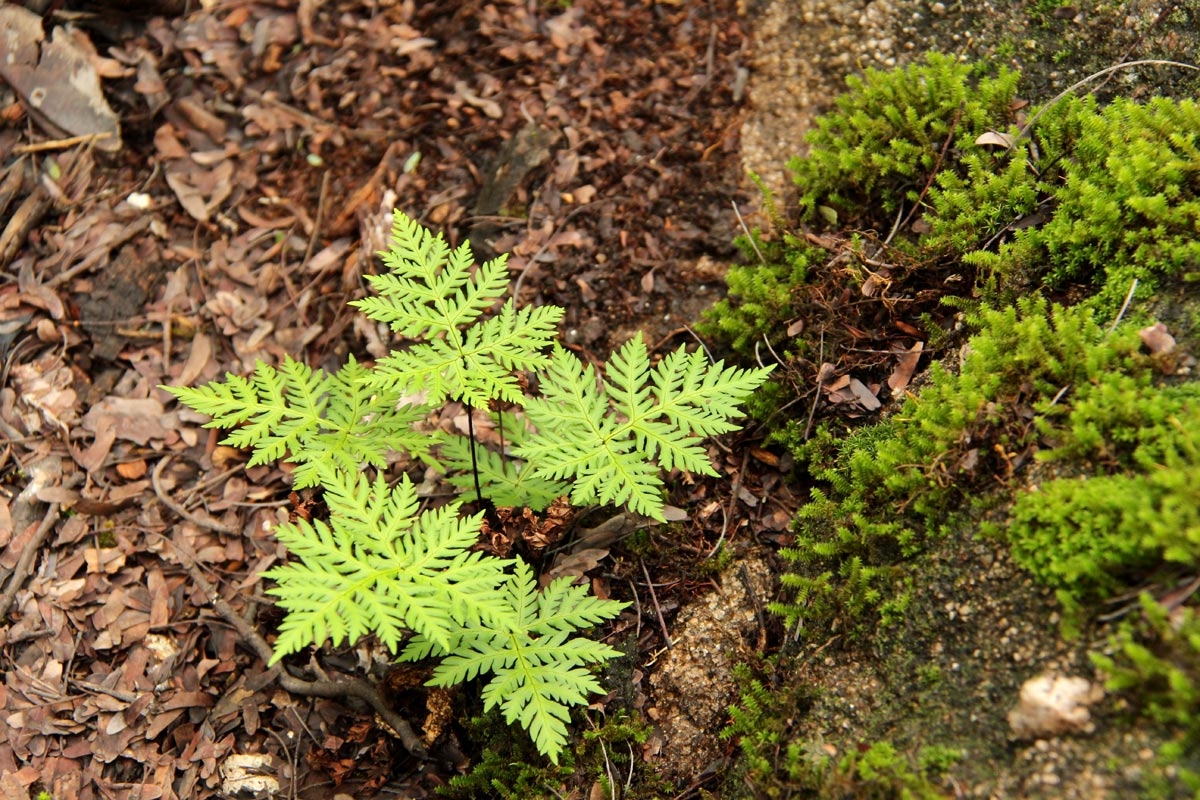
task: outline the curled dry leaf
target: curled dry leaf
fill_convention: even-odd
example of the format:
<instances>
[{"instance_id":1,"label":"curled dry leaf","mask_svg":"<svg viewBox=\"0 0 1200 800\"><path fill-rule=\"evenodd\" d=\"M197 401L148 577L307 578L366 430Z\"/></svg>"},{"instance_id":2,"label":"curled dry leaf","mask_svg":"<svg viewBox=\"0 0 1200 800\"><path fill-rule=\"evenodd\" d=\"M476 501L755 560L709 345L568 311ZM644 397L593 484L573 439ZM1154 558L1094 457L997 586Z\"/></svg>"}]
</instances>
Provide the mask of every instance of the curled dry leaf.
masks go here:
<instances>
[{"instance_id":1,"label":"curled dry leaf","mask_svg":"<svg viewBox=\"0 0 1200 800\"><path fill-rule=\"evenodd\" d=\"M917 341L909 350L898 355L896 365L888 379L888 385L894 397L902 394L911 380L923 351L923 342Z\"/></svg>"},{"instance_id":2,"label":"curled dry leaf","mask_svg":"<svg viewBox=\"0 0 1200 800\"><path fill-rule=\"evenodd\" d=\"M975 140L975 144L981 146L993 146L1011 149L1015 142L1015 138L1008 134L995 131L989 131L982 134Z\"/></svg>"}]
</instances>

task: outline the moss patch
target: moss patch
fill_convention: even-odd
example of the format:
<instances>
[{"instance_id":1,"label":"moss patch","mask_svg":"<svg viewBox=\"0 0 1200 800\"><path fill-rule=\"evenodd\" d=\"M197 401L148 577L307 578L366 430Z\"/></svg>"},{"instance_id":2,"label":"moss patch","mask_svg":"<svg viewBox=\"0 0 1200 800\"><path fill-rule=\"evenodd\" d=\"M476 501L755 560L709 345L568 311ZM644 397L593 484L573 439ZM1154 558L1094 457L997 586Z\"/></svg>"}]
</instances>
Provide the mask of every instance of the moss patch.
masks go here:
<instances>
[{"instance_id":1,"label":"moss patch","mask_svg":"<svg viewBox=\"0 0 1200 800\"><path fill-rule=\"evenodd\" d=\"M1098 787L1178 789L1192 782L1200 643L1191 610L1184 590L1200 559L1200 393L1186 345L1169 358L1150 354L1139 336L1157 297L1182 296L1199 271L1200 121L1194 102L1065 99L1048 106L1031 127L1015 101L1016 78L932 55L921 65L889 73L867 72L810 136L811 153L789 165L801 190L798 220L808 226L746 241L754 263L730 271L730 298L713 312L708 330L745 354L783 361L782 377L754 410L795 453L813 484L811 501L800 511L784 583L792 592L776 605L813 659L831 645L861 655L874 685L843 727L858 734L827 743L838 756L816 754L815 725L767 723L772 702L791 720L788 701L751 682L733 722L750 771L770 786L826 792L842 777L881 778L849 764L868 752L894 766L885 796L916 796L937 783L912 766L926 748L968 749L973 758L946 768L988 793L1004 786L1011 753L1004 713L1031 669L1018 654L1052 654L1057 669L1087 671L1086 642L1059 637L1086 625L1095 639L1098 602L1150 585L1141 621L1125 623L1097 659L1114 691L1122 691L1153 720L1141 742L1160 749L1159 764L1130 772L1116 762L1094 772ZM945 347L936 363L873 423L861 421L873 408L839 401L828 386L837 374L880 387L912 340ZM958 631L980 587L955 576L989 574L990 564L1003 564L1007 602L991 600L989 622L1013 632ZM1189 300L1158 306L1185 339L1196 331L1196 302ZM835 699L815 696L807 717L837 716ZM953 707L966 696L992 706L966 717ZM973 332L965 347L953 349L956 323ZM1067 615L1037 607L1056 591ZM804 657L797 673L819 681L820 670ZM1120 309L1136 278L1131 311ZM785 412L803 400L810 416ZM1119 749L1112 728L1100 735Z\"/></svg>"}]
</instances>

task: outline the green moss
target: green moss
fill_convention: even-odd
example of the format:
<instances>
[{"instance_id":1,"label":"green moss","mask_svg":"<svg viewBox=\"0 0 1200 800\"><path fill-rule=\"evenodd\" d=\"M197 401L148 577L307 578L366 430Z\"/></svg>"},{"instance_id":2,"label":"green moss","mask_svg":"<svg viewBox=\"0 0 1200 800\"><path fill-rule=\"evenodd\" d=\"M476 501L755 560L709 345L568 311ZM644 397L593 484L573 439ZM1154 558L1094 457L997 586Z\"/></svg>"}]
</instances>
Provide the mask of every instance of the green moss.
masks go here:
<instances>
[{"instance_id":1,"label":"green moss","mask_svg":"<svg viewBox=\"0 0 1200 800\"><path fill-rule=\"evenodd\" d=\"M1148 449L1165 450L1159 463L1151 463L1145 471L1054 480L1020 495L1011 512L1008 534L1016 561L1041 580L1069 594L1075 601L1114 593L1165 563L1194 568L1200 559L1200 405L1181 410L1179 417L1172 417L1177 441L1165 446L1156 442ZM1163 403L1152 391L1146 393L1146 404ZM1138 429L1126 429L1128 436L1143 432Z\"/></svg>"},{"instance_id":2,"label":"green moss","mask_svg":"<svg viewBox=\"0 0 1200 800\"><path fill-rule=\"evenodd\" d=\"M1189 278L1200 273L1200 141L1200 108L1195 101L1154 98L1143 104L1119 97L1098 113L1092 101L1071 100L1048 117L1077 130L1077 138L1062 164L1063 180L1049 198L1053 212L1045 224L1020 231L1013 242L1002 247L997 255L967 257L974 263L1003 264L1043 275L1048 286L1058 289L1074 283L1083 284L1094 297L1089 302L1111 314L1117 311L1135 278L1143 283L1138 297L1148 297L1153 287L1165 278Z\"/></svg>"},{"instance_id":3,"label":"green moss","mask_svg":"<svg viewBox=\"0 0 1200 800\"><path fill-rule=\"evenodd\" d=\"M558 765L548 764L522 737L513 737L498 711L468 720L467 729L472 738L485 742L481 757L468 773L451 779L439 792L442 796L453 798L501 798L505 800L537 800L563 797L568 786L577 786L584 777L587 785L599 780L602 784L616 780L623 784L638 772L637 792L622 796L633 798L658 796L660 792L670 793L672 789L642 769L642 759L634 755L650 735L650 725L623 712L584 732L563 754Z\"/></svg>"},{"instance_id":4,"label":"green moss","mask_svg":"<svg viewBox=\"0 0 1200 800\"><path fill-rule=\"evenodd\" d=\"M811 699L811 690L800 687L770 689L743 664L734 670L741 689L740 702L729 709L731 722L721 733L721 738L736 740L742 757L736 774L729 777L729 795L740 796L746 786L753 787L753 797L776 798L799 796L830 799L851 797L905 800L945 798L934 778L951 767L962 755L960 751L942 747L927 747L912 755L899 752L890 742L880 741L870 744L846 743L845 754L838 758L839 745L820 739L806 741L792 738L789 726Z\"/></svg>"},{"instance_id":5,"label":"green moss","mask_svg":"<svg viewBox=\"0 0 1200 800\"><path fill-rule=\"evenodd\" d=\"M815 485L795 521L795 543L781 553L792 565L781 581L791 594L772 608L824 642L832 624L842 633L875 636L876 624L904 619L920 586L919 559L929 544L983 511L1020 566L1059 592L1071 624L1081 625L1100 599L1200 568L1200 384L1173 373L1196 343L1194 305L1166 319L1186 355L1172 364L1145 354L1134 321L1111 325L1135 278L1140 286L1127 315L1146 314L1146 298L1200 279L1200 107L1193 101L1119 99L1102 109L1093 97L1067 97L1018 121L1013 114L1017 78L934 55L919 65L889 73L868 72L810 134L810 154L788 165L800 190L798 222L820 232L801 237L773 214L777 243L761 241L750 265L731 269L729 298L710 315L709 330L748 357L779 357L787 367L753 403L755 413L792 451ZM824 743L797 740L786 722L804 702L754 682L746 685L728 735L739 739L746 776L760 796L835 796L920 796L954 753L899 754L885 741L836 759ZM1101 665L1146 713L1178 736L1161 754L1164 795L1200 787L1200 624L1190 609L1144 610L1144 620L1124 626ZM845 420L818 418L814 437L808 438L811 379L822 361L867 379L853 360L864 336L889 344L890 322L923 323L926 349L949 350L942 305L962 309L972 336L959 358L941 354L902 405L878 422L847 431ZM864 290L873 274L886 281L886 303ZM1079 303L1069 308L1042 299L1042 291ZM854 341L836 340L837 331L857 326ZM1014 147L988 146L1008 136Z\"/></svg>"},{"instance_id":6,"label":"green moss","mask_svg":"<svg viewBox=\"0 0 1200 800\"><path fill-rule=\"evenodd\" d=\"M1110 654L1092 653L1092 660L1107 677L1107 690L1126 694L1150 717L1176 731L1176 738L1160 748L1157 769L1147 775L1145 797L1200 797L1200 619L1194 609L1182 606L1169 610L1144 593L1140 597L1141 619L1123 622L1109 641Z\"/></svg>"},{"instance_id":7,"label":"green moss","mask_svg":"<svg viewBox=\"0 0 1200 800\"><path fill-rule=\"evenodd\" d=\"M796 292L806 281L812 265L822 252L793 237L785 237L780 241L767 241L755 232L752 239L739 238L738 243L748 259L762 258L761 262L731 267L726 277L730 298L719 302L706 313L701 332L726 340L737 352L748 353L765 337L773 343L780 341L789 321L796 314Z\"/></svg>"},{"instance_id":8,"label":"green moss","mask_svg":"<svg viewBox=\"0 0 1200 800\"><path fill-rule=\"evenodd\" d=\"M865 211L881 210L890 219L903 205L915 203L938 169L954 169L962 154L984 154L975 141L985 131L1003 129L1009 124L1018 75L1002 68L995 76L978 77L984 69L961 63L951 56L931 52L924 63L887 73L868 69L863 78L848 77L849 92L837 98L837 110L819 118L808 140L812 150L806 158L795 158L787 165L802 193L800 201L802 219L813 221L822 207L830 210L822 215L850 225Z\"/></svg>"},{"instance_id":9,"label":"green moss","mask_svg":"<svg viewBox=\"0 0 1200 800\"><path fill-rule=\"evenodd\" d=\"M1028 457L1046 430L1030 423L1038 413L1045 414L1062 402L1063 387L1086 384L1119 370L1136 348L1137 334L1108 337L1090 310L1052 307L1036 295L1004 310L983 309L975 320L981 330L965 347L968 353L957 375L935 363L927 386L892 418L838 439L827 433L804 449L812 476L824 482L798 514L796 543L782 554L802 569L783 577L783 584L796 591L795 601L774 606L791 621L836 613L867 622L864 613L878 611L882 600L898 605L888 611L894 616L904 613L900 562L919 553L925 542L952 522L952 510L967 507L974 485L1012 474L1012 459Z\"/></svg>"}]
</instances>

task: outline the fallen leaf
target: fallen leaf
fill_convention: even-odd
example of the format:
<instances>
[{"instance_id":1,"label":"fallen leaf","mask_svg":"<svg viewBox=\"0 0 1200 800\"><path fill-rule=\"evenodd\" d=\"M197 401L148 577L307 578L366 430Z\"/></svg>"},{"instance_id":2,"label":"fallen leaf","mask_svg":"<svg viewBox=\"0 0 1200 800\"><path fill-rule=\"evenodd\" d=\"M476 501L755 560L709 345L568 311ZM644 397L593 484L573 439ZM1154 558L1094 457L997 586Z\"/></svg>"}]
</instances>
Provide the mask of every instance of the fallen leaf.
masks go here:
<instances>
[{"instance_id":1,"label":"fallen leaf","mask_svg":"<svg viewBox=\"0 0 1200 800\"><path fill-rule=\"evenodd\" d=\"M54 128L76 136L97 135L96 147L108 152L117 152L122 145L118 118L106 101L101 90L99 77L88 56L66 27L55 26L50 42L45 41L41 17L17 5L4 4L0 11L0 74L24 100L34 113Z\"/></svg>"},{"instance_id":2,"label":"fallen leaf","mask_svg":"<svg viewBox=\"0 0 1200 800\"><path fill-rule=\"evenodd\" d=\"M887 381L894 397L900 395L908 385L914 373L923 350L923 342L917 341L909 350L898 355L896 365Z\"/></svg>"},{"instance_id":3,"label":"fallen leaf","mask_svg":"<svg viewBox=\"0 0 1200 800\"><path fill-rule=\"evenodd\" d=\"M169 415L165 413L162 403L152 398L138 399L107 396L89 409L82 421L83 428L94 433L107 429L114 430L116 438L146 445L153 439L164 439L177 422L173 414Z\"/></svg>"},{"instance_id":4,"label":"fallen leaf","mask_svg":"<svg viewBox=\"0 0 1200 800\"><path fill-rule=\"evenodd\" d=\"M144 459L139 459L134 461L120 463L116 466L116 470L120 476L128 480L135 480L144 476L147 472L147 465Z\"/></svg>"},{"instance_id":5,"label":"fallen leaf","mask_svg":"<svg viewBox=\"0 0 1200 800\"><path fill-rule=\"evenodd\" d=\"M538 579L541 585L547 585L556 578L564 576L581 577L589 571L598 566L601 561L609 555L609 549L589 548L580 550L570 554L559 554L550 568Z\"/></svg>"},{"instance_id":6,"label":"fallen leaf","mask_svg":"<svg viewBox=\"0 0 1200 800\"><path fill-rule=\"evenodd\" d=\"M981 146L993 146L1002 147L1006 149L1011 149L1015 142L1014 137L1009 134L993 131L989 131L982 134L975 140L975 144Z\"/></svg>"},{"instance_id":7,"label":"fallen leaf","mask_svg":"<svg viewBox=\"0 0 1200 800\"><path fill-rule=\"evenodd\" d=\"M849 383L849 387L858 403L867 411L873 411L881 407L882 403L878 399L875 394L871 392L865 384L856 379L851 379Z\"/></svg>"}]
</instances>

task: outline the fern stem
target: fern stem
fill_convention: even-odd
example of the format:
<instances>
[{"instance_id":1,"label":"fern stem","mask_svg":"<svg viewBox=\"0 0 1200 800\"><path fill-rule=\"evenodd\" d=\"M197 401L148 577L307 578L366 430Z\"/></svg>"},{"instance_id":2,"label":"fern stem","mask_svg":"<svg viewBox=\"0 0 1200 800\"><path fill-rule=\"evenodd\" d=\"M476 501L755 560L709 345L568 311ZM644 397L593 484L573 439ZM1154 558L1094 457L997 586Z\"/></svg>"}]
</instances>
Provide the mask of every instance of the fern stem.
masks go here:
<instances>
[{"instance_id":1,"label":"fern stem","mask_svg":"<svg viewBox=\"0 0 1200 800\"><path fill-rule=\"evenodd\" d=\"M467 414L469 444L472 472L477 499L482 508L488 508L490 505L482 493L479 478L479 473L476 455L476 438L473 420L473 409L470 403L464 400L464 404Z\"/></svg>"},{"instance_id":2,"label":"fern stem","mask_svg":"<svg viewBox=\"0 0 1200 800\"><path fill-rule=\"evenodd\" d=\"M501 466L502 474L507 475L508 461L504 437L503 420L503 409L502 406L497 409L497 428L499 437Z\"/></svg>"}]
</instances>

